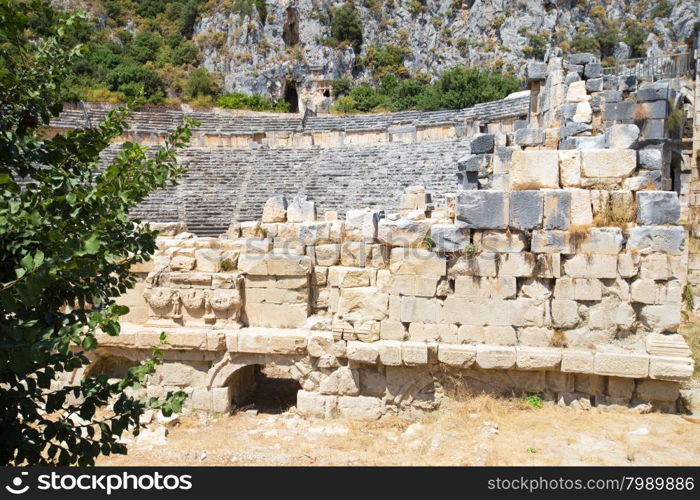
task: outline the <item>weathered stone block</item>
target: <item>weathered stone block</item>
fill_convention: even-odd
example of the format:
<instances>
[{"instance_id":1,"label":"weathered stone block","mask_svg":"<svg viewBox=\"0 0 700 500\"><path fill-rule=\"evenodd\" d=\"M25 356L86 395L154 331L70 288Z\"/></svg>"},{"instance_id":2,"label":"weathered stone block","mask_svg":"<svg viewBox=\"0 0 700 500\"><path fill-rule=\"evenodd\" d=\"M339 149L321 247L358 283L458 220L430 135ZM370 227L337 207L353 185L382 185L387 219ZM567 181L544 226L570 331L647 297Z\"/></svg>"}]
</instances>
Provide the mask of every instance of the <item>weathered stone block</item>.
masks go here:
<instances>
[{"instance_id":1,"label":"weathered stone block","mask_svg":"<svg viewBox=\"0 0 700 500\"><path fill-rule=\"evenodd\" d=\"M436 224L431 226L431 239L433 243L435 252L457 252L463 250L470 242L470 231L466 228L451 224Z\"/></svg>"},{"instance_id":2,"label":"weathered stone block","mask_svg":"<svg viewBox=\"0 0 700 500\"><path fill-rule=\"evenodd\" d=\"M311 201L306 195L296 195L287 206L287 220L290 222L295 222L316 221L316 209L315 202Z\"/></svg>"},{"instance_id":3,"label":"weathered stone block","mask_svg":"<svg viewBox=\"0 0 700 500\"><path fill-rule=\"evenodd\" d=\"M455 287L454 296L457 297L481 299L486 298L492 298L505 299L514 298L516 294L516 278L512 277L490 278L486 277L458 276L455 280Z\"/></svg>"},{"instance_id":4,"label":"weathered stone block","mask_svg":"<svg viewBox=\"0 0 700 500\"><path fill-rule=\"evenodd\" d=\"M314 392L299 390L297 393L297 402L296 406L298 411L304 416L320 418L329 418L334 414L338 400L337 396L324 395Z\"/></svg>"},{"instance_id":5,"label":"weathered stone block","mask_svg":"<svg viewBox=\"0 0 700 500\"><path fill-rule=\"evenodd\" d=\"M286 217L287 203L286 198L282 195L269 198L265 204L262 215L262 222L266 223L281 222L286 222Z\"/></svg>"},{"instance_id":6,"label":"weathered stone block","mask_svg":"<svg viewBox=\"0 0 700 500\"><path fill-rule=\"evenodd\" d=\"M515 347L510 347L487 345L480 345L482 344L476 346L476 362L479 367L483 369L510 369L516 364L516 352Z\"/></svg>"},{"instance_id":7,"label":"weathered stone block","mask_svg":"<svg viewBox=\"0 0 700 500\"><path fill-rule=\"evenodd\" d=\"M532 347L520 346L516 348L516 363L518 368L524 370L556 369L560 365L562 356L561 349L544 347Z\"/></svg>"},{"instance_id":8,"label":"weathered stone block","mask_svg":"<svg viewBox=\"0 0 700 500\"><path fill-rule=\"evenodd\" d=\"M469 256L462 256L450 262L449 273L450 276L458 276L463 275L485 277L494 277L497 273L497 268L498 254L490 252L481 252L480 254Z\"/></svg>"},{"instance_id":9,"label":"weathered stone block","mask_svg":"<svg viewBox=\"0 0 700 500\"><path fill-rule=\"evenodd\" d=\"M642 254L646 254L654 252L660 252L672 255L682 255L685 243L685 232L682 226L673 226L669 227L661 226L645 226L643 227L635 227L630 229L630 235L627 244L627 250L637 251Z\"/></svg>"},{"instance_id":10,"label":"weathered stone block","mask_svg":"<svg viewBox=\"0 0 700 500\"><path fill-rule=\"evenodd\" d=\"M402 361L405 366L413 366L428 364L429 356L429 344L422 342L403 342L401 345Z\"/></svg>"},{"instance_id":11,"label":"weathered stone block","mask_svg":"<svg viewBox=\"0 0 700 500\"><path fill-rule=\"evenodd\" d=\"M617 257L613 255L600 255L596 254L590 255L584 255L578 254L566 259L564 263L564 273L568 276L576 278L617 278Z\"/></svg>"},{"instance_id":12,"label":"weathered stone block","mask_svg":"<svg viewBox=\"0 0 700 500\"><path fill-rule=\"evenodd\" d=\"M508 226L507 198L507 194L502 191L478 190L473 191L463 191L458 194L456 214L458 219L463 223L463 227L479 229L504 229Z\"/></svg>"},{"instance_id":13,"label":"weathered stone block","mask_svg":"<svg viewBox=\"0 0 700 500\"><path fill-rule=\"evenodd\" d=\"M391 250L390 259L390 270L394 275L405 274L432 276L445 276L447 269L447 262L445 258L438 255L431 251L414 248L395 248Z\"/></svg>"},{"instance_id":14,"label":"weathered stone block","mask_svg":"<svg viewBox=\"0 0 700 500\"><path fill-rule=\"evenodd\" d=\"M658 380L641 380L637 382L636 393L640 399L648 401L655 401L674 402L678 399L679 393L679 384L675 382L669 382Z\"/></svg>"},{"instance_id":15,"label":"weathered stone block","mask_svg":"<svg viewBox=\"0 0 700 500\"><path fill-rule=\"evenodd\" d=\"M470 142L470 152L473 154L477 154L492 153L494 148L494 134L482 134L474 137Z\"/></svg>"},{"instance_id":16,"label":"weathered stone block","mask_svg":"<svg viewBox=\"0 0 700 500\"><path fill-rule=\"evenodd\" d=\"M658 170L662 170L663 166L663 157L661 149L646 149L637 151L639 167L645 169L657 171Z\"/></svg>"},{"instance_id":17,"label":"weathered stone block","mask_svg":"<svg viewBox=\"0 0 700 500\"><path fill-rule=\"evenodd\" d=\"M594 353L589 351L579 351L567 349L563 349L562 354L562 361L561 368L562 372L575 373L593 373L594 369Z\"/></svg>"},{"instance_id":18,"label":"weathered stone block","mask_svg":"<svg viewBox=\"0 0 700 500\"><path fill-rule=\"evenodd\" d=\"M544 129L538 128L521 128L523 129L516 130L514 138L516 144L523 147L530 147L542 145L545 141L545 133Z\"/></svg>"},{"instance_id":19,"label":"weathered stone block","mask_svg":"<svg viewBox=\"0 0 700 500\"><path fill-rule=\"evenodd\" d=\"M606 133L609 147L616 150L623 149L630 149L634 148L639 137L640 131L636 124L615 124L606 129Z\"/></svg>"},{"instance_id":20,"label":"weathered stone block","mask_svg":"<svg viewBox=\"0 0 700 500\"><path fill-rule=\"evenodd\" d=\"M572 250L569 234L565 231L553 230L548 231L542 230L537 231L533 231L531 239L531 250L535 253L561 253L568 254L573 253Z\"/></svg>"},{"instance_id":21,"label":"weathered stone block","mask_svg":"<svg viewBox=\"0 0 700 500\"><path fill-rule=\"evenodd\" d=\"M520 190L548 188L559 188L559 160L557 151L537 150L531 150L527 151L516 151L513 153L510 174L510 180L511 190Z\"/></svg>"},{"instance_id":22,"label":"weathered stone block","mask_svg":"<svg viewBox=\"0 0 700 500\"><path fill-rule=\"evenodd\" d=\"M245 305L245 313L251 326L286 328L299 328L304 326L309 313L309 309L308 304L286 304L254 303L252 302Z\"/></svg>"},{"instance_id":23,"label":"weathered stone block","mask_svg":"<svg viewBox=\"0 0 700 500\"><path fill-rule=\"evenodd\" d=\"M382 320L387 316L388 308L388 294L382 293L378 293L376 287L361 287L357 288L346 288L341 290L338 306L338 316L343 319L348 320Z\"/></svg>"},{"instance_id":24,"label":"weathered stone block","mask_svg":"<svg viewBox=\"0 0 700 500\"><path fill-rule=\"evenodd\" d=\"M662 305L646 305L641 309L640 319L645 326L650 329L657 332L672 332L677 330L680 324L680 308L674 304L666 304Z\"/></svg>"},{"instance_id":25,"label":"weathered stone block","mask_svg":"<svg viewBox=\"0 0 700 500\"><path fill-rule=\"evenodd\" d=\"M574 328L579 324L580 318L578 310L579 306L575 300L568 300L554 299L551 304L552 310L552 318L553 326L557 328Z\"/></svg>"},{"instance_id":26,"label":"weathered stone block","mask_svg":"<svg viewBox=\"0 0 700 500\"><path fill-rule=\"evenodd\" d=\"M501 253L517 253L527 249L528 244L528 240L524 233L498 230L485 230L483 231L475 231L473 235L473 243L477 251L481 251Z\"/></svg>"},{"instance_id":27,"label":"weathered stone block","mask_svg":"<svg viewBox=\"0 0 700 500\"><path fill-rule=\"evenodd\" d=\"M346 216L344 238L350 241L373 241L377 236L378 225L380 212L366 209L360 210L348 210Z\"/></svg>"},{"instance_id":28,"label":"weathered stone block","mask_svg":"<svg viewBox=\"0 0 700 500\"><path fill-rule=\"evenodd\" d=\"M680 217L680 204L677 193L673 191L639 191L636 196L637 202L637 220L640 225L649 225L677 224Z\"/></svg>"},{"instance_id":29,"label":"weathered stone block","mask_svg":"<svg viewBox=\"0 0 700 500\"><path fill-rule=\"evenodd\" d=\"M383 320L381 323L381 327L380 338L384 340L390 340L401 341L406 340L407 336L406 328L403 323L397 320L393 319Z\"/></svg>"},{"instance_id":30,"label":"weathered stone block","mask_svg":"<svg viewBox=\"0 0 700 500\"><path fill-rule=\"evenodd\" d=\"M595 367L594 372L599 375L603 375L632 378L644 378L648 376L649 364L649 356L645 354L630 353L622 352L597 352L595 356Z\"/></svg>"},{"instance_id":31,"label":"weathered stone block","mask_svg":"<svg viewBox=\"0 0 700 500\"><path fill-rule=\"evenodd\" d=\"M541 191L526 191L513 191L510 195L510 227L519 230L533 230L541 227L543 218L543 195Z\"/></svg>"},{"instance_id":32,"label":"weathered stone block","mask_svg":"<svg viewBox=\"0 0 700 500\"><path fill-rule=\"evenodd\" d=\"M353 340L347 342L347 346L346 355L349 360L360 363L371 364L375 364L379 358L379 353L375 343L368 343L357 341L351 341Z\"/></svg>"},{"instance_id":33,"label":"weathered stone block","mask_svg":"<svg viewBox=\"0 0 700 500\"><path fill-rule=\"evenodd\" d=\"M398 275L393 278L393 284L391 288L391 293L398 295L429 297L435 297L437 286L440 278L435 276L403 275Z\"/></svg>"},{"instance_id":34,"label":"weathered stone block","mask_svg":"<svg viewBox=\"0 0 700 500\"><path fill-rule=\"evenodd\" d=\"M579 150L558 150L559 160L559 166L561 183L562 187L579 187L581 184L581 154Z\"/></svg>"},{"instance_id":35,"label":"weathered stone block","mask_svg":"<svg viewBox=\"0 0 700 500\"><path fill-rule=\"evenodd\" d=\"M499 263L498 267L500 276L507 277L531 277L533 276L536 260L534 254L526 252L520 253L507 253L499 254Z\"/></svg>"},{"instance_id":36,"label":"weathered stone block","mask_svg":"<svg viewBox=\"0 0 700 500\"><path fill-rule=\"evenodd\" d=\"M462 368L468 368L472 366L476 359L476 347L467 345L439 344L438 347L438 361L447 365Z\"/></svg>"},{"instance_id":37,"label":"weathered stone block","mask_svg":"<svg viewBox=\"0 0 700 500\"><path fill-rule=\"evenodd\" d=\"M617 150L599 149L582 150L582 159L581 172L584 177L593 178L603 178L626 177L632 174L636 168L636 151L628 149Z\"/></svg>"},{"instance_id":38,"label":"weathered stone block","mask_svg":"<svg viewBox=\"0 0 700 500\"><path fill-rule=\"evenodd\" d=\"M340 416L357 420L376 420L380 418L385 411L384 403L380 398L367 396L339 396L337 407Z\"/></svg>"},{"instance_id":39,"label":"weathered stone block","mask_svg":"<svg viewBox=\"0 0 700 500\"><path fill-rule=\"evenodd\" d=\"M569 227L570 219L571 201L569 191L563 190L548 190L544 192L544 217L543 228L549 230L565 230Z\"/></svg>"},{"instance_id":40,"label":"weathered stone block","mask_svg":"<svg viewBox=\"0 0 700 500\"><path fill-rule=\"evenodd\" d=\"M431 229L431 222L427 220L412 220L401 218L394 221L387 219L380 220L378 226L378 238L381 243L391 247L420 247L425 245L426 237L429 233Z\"/></svg>"},{"instance_id":41,"label":"weathered stone block","mask_svg":"<svg viewBox=\"0 0 700 500\"><path fill-rule=\"evenodd\" d=\"M693 359L689 357L669 356L650 356L649 376L653 379L669 380L676 381L683 381L687 380L692 376L694 369Z\"/></svg>"}]
</instances>

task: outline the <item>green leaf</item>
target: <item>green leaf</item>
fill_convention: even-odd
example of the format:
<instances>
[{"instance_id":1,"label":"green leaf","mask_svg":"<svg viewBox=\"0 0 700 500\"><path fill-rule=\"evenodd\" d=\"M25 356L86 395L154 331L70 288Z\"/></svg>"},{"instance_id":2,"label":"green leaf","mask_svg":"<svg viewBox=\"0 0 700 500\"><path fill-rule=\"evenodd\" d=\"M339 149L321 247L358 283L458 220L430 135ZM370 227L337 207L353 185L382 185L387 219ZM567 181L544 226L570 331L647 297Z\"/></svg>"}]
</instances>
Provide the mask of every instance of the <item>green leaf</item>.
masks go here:
<instances>
[{"instance_id":1,"label":"green leaf","mask_svg":"<svg viewBox=\"0 0 700 500\"><path fill-rule=\"evenodd\" d=\"M101 243L99 239L97 234L93 234L85 241L84 248L85 253L92 255L98 253Z\"/></svg>"}]
</instances>

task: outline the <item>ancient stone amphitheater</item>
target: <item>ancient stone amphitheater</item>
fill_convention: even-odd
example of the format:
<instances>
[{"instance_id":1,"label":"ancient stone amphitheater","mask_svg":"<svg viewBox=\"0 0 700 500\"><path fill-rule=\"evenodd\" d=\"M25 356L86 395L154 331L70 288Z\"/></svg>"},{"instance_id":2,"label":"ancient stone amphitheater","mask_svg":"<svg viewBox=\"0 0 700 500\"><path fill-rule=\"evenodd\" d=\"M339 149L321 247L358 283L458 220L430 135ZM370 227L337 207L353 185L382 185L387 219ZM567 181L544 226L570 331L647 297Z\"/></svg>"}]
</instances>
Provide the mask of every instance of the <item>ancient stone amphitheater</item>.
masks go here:
<instances>
[{"instance_id":1,"label":"ancient stone amphitheater","mask_svg":"<svg viewBox=\"0 0 700 500\"><path fill-rule=\"evenodd\" d=\"M699 276L689 242L694 235L700 116L696 110L699 86L680 78L645 84L630 76L602 75L599 62L584 54L528 66L529 93L461 110L338 117L228 113L187 113L159 110L137 112L123 139L156 145L188 114L202 122L180 159L189 169L178 186L155 194L133 214L161 228L158 251L151 262L133 269L142 281L121 300L131 308L119 337L102 336L89 371L115 374L149 356L162 331L169 333L165 361L147 387L151 396L179 386L190 394L187 404L194 409L225 413L248 403L261 370L297 381L296 408L304 414L372 419L388 414L432 410L460 384L472 390L514 394L535 393L564 405L651 405L666 412L675 410L680 384L694 373L690 350L678 332L683 300ZM94 108L69 110L53 123L54 132L96 123L104 111ZM119 140L103 155L106 163L120 150Z\"/></svg>"}]
</instances>

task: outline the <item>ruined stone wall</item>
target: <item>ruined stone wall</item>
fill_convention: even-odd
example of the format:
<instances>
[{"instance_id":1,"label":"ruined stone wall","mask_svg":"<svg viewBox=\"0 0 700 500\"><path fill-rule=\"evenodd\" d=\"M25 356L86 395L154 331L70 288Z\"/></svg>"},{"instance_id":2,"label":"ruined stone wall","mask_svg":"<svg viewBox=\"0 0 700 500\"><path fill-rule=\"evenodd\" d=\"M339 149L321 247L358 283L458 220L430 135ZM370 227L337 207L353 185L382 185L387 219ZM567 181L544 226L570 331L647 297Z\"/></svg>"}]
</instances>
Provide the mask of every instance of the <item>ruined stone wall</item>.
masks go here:
<instances>
[{"instance_id":1,"label":"ruined stone wall","mask_svg":"<svg viewBox=\"0 0 700 500\"><path fill-rule=\"evenodd\" d=\"M101 336L93 370L107 370L109 358L128 365L145 358L164 330L170 337L164 363L146 390L153 396L176 386L190 392L190 408L224 412L241 405L252 388L251 366L273 365L301 383L296 406L302 414L370 419L435 409L457 387L507 394L537 393L562 405L643 405L674 412L680 383L690 378L694 368L689 348L678 331L688 267L688 238L684 226L691 202L681 166L672 161L681 139L670 134L671 113L687 105L687 88L677 81L641 85L630 79L599 77L597 62L586 55L529 68L532 89L529 124L517 123L514 129L481 130L470 137L430 142L257 150L189 149L183 155L190 168L181 191L162 193L140 208L145 218L170 216L181 223L159 224L158 250L152 261L133 269L143 281L121 300L132 308L119 337ZM195 236L181 221L201 221L211 216L226 232L217 238Z\"/></svg>"}]
</instances>

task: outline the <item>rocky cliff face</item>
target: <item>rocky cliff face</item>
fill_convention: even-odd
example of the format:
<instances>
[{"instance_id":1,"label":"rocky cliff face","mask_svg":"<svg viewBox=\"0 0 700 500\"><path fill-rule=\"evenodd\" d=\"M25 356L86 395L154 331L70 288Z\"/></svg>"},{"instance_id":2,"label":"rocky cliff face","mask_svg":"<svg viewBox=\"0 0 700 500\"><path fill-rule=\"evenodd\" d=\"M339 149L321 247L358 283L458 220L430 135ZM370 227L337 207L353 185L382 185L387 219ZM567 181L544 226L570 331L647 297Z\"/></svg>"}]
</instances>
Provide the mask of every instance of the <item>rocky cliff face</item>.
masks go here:
<instances>
[{"instance_id":1,"label":"rocky cliff face","mask_svg":"<svg viewBox=\"0 0 700 500\"><path fill-rule=\"evenodd\" d=\"M225 89L266 94L276 98L318 89L318 83L345 76L357 81L370 76L360 63L369 46L393 44L409 50L404 63L411 74L424 73L433 77L456 65L474 65L522 75L526 59L541 58L548 47L575 50L592 43L607 43L607 54L622 58L666 52L684 44L691 35L698 18L698 7L695 0L648 1L644 0L355 0L354 4L362 29L362 46L357 54L350 46L331 43L331 13L346 2L335 0L267 0L262 16L250 0L224 0L209 3L195 27L195 39L203 52L205 67L223 74Z\"/></svg>"}]
</instances>

